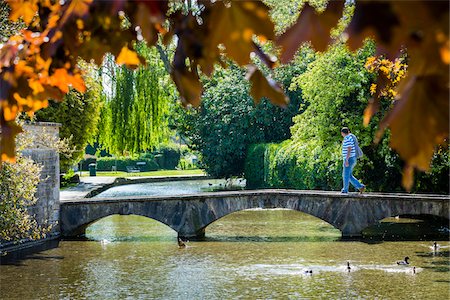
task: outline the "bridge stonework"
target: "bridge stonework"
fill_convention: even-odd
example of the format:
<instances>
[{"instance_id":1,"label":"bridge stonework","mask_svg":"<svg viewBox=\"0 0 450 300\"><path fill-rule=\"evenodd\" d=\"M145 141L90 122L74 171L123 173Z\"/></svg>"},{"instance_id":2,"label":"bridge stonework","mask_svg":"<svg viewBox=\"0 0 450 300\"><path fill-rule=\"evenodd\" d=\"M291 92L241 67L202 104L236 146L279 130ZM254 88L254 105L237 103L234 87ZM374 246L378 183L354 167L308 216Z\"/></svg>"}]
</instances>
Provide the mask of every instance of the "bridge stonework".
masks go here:
<instances>
[{"instance_id":1,"label":"bridge stonework","mask_svg":"<svg viewBox=\"0 0 450 300\"><path fill-rule=\"evenodd\" d=\"M399 215L433 215L449 219L449 196L406 194L374 194L370 193L362 195L354 194L345 195L335 192L286 190L255 190L253 191L244 191L205 193L194 195L139 197L115 199L95 198L61 202L61 232L63 236L70 237L83 235L88 225L104 217L115 214L124 215L138 215L148 217L163 223L175 230L179 237L190 239L200 239L204 237L206 227L213 222L231 213L247 209L258 208L285 208L299 211L309 214L325 221L341 231L343 237L360 237L363 229L374 224L387 217Z\"/></svg>"}]
</instances>

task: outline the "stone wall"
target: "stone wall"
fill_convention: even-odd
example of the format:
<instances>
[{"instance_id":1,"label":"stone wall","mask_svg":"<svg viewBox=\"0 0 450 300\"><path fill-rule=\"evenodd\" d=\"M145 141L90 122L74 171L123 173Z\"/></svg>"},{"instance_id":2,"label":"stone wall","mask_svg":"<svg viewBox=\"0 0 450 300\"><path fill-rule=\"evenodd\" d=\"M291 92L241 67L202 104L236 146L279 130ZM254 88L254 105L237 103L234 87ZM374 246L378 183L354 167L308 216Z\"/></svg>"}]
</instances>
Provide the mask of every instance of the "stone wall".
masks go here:
<instances>
[{"instance_id":1,"label":"stone wall","mask_svg":"<svg viewBox=\"0 0 450 300\"><path fill-rule=\"evenodd\" d=\"M39 224L52 224L51 235L59 235L60 231L59 221L60 215L60 205L59 188L60 184L59 173L59 155L56 150L47 147L43 147L42 144L37 145L33 144L27 149L22 152L24 156L30 157L34 161L42 166L42 171L36 194L37 203L29 208L30 214L35 216L35 218ZM23 126L26 134L37 137L42 133L49 134L59 137L59 124L51 123L34 123Z\"/></svg>"}]
</instances>

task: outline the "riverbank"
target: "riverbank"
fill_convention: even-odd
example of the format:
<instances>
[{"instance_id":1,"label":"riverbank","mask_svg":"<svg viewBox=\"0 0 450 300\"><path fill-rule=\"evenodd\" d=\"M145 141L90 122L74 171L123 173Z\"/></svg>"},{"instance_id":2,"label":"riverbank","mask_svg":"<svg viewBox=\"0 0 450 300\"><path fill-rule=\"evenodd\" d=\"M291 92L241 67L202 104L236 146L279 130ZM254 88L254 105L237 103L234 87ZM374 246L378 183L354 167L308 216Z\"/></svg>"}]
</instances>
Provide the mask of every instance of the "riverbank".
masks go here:
<instances>
[{"instance_id":1,"label":"riverbank","mask_svg":"<svg viewBox=\"0 0 450 300\"><path fill-rule=\"evenodd\" d=\"M193 174L191 175L159 176L136 176L132 178L128 178L109 176L103 176L81 177L78 185L67 188L60 191L60 201L64 201L85 198L90 198L112 187L129 184L133 184L155 182L180 181L189 180L195 180L206 179L211 178L204 174Z\"/></svg>"},{"instance_id":2,"label":"riverbank","mask_svg":"<svg viewBox=\"0 0 450 300\"><path fill-rule=\"evenodd\" d=\"M147 177L152 176L157 177L161 176L162 177L181 176L196 175L206 175L202 169L192 169L190 170L162 170L143 172L134 172L112 171L96 171L97 176L106 177ZM90 175L89 171L83 171L81 172L77 172L77 174L80 174L80 177L89 177Z\"/></svg>"}]
</instances>

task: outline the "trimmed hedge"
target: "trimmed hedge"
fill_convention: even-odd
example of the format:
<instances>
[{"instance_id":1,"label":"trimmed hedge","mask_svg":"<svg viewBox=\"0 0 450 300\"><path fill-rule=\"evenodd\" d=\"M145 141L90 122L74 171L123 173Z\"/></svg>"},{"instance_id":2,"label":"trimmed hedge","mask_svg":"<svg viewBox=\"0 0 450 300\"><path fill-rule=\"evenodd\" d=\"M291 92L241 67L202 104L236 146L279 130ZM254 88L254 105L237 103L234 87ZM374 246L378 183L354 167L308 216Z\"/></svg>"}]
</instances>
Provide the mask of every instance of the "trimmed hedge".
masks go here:
<instances>
[{"instance_id":1,"label":"trimmed hedge","mask_svg":"<svg viewBox=\"0 0 450 300\"><path fill-rule=\"evenodd\" d=\"M140 171L144 172L149 171L154 171L160 169L158 164L154 160L145 158L141 159L135 158L121 158L105 157L97 159L97 171L111 171L113 166L117 165L117 171L127 171L127 167L135 167L135 168L139 167ZM137 162L145 162L146 164L141 166L137 166Z\"/></svg>"},{"instance_id":2,"label":"trimmed hedge","mask_svg":"<svg viewBox=\"0 0 450 300\"><path fill-rule=\"evenodd\" d=\"M294 144L290 139L279 144L259 144L251 145L248 151L245 167L245 177L247 181L247 186L251 188L289 188L314 190L315 189L336 190L340 188L341 180L341 174L340 158L335 156L333 153L328 153L318 144L310 146Z\"/></svg>"}]
</instances>

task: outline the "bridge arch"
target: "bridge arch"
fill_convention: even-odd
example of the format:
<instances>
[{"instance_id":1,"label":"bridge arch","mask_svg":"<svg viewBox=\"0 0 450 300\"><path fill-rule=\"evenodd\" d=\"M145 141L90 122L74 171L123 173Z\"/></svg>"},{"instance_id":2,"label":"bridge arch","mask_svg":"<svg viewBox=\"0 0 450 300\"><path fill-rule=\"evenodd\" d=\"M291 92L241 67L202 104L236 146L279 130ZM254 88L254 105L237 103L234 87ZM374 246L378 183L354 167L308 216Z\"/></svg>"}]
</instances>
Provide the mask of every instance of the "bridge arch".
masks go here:
<instances>
[{"instance_id":1,"label":"bridge arch","mask_svg":"<svg viewBox=\"0 0 450 300\"><path fill-rule=\"evenodd\" d=\"M261 209L245 209L233 212L223 216L208 224L204 229L206 234L209 235L211 227L215 227L215 230L221 230L214 226L216 223L225 222L226 225L230 216L233 221L233 215L239 215L239 220L245 220L246 218L251 219L249 223L234 225L233 231L237 236L240 235L239 230L246 232L246 225L252 226L257 225L259 221L273 221L272 215L280 219L275 220L281 220L283 225L275 224L273 222L271 226L277 226L279 231L287 228L283 226L288 226L291 231L290 237L294 231L299 237L305 236L302 233L306 227L300 226L298 222L303 222L307 220L309 224L307 226L308 230L312 227L320 228L325 227L332 232L340 234L340 230L324 220L298 210L283 208L276 208L277 211L273 212L269 216L268 212L272 208L265 208ZM260 234L264 235L265 226L261 226ZM227 231L223 232L228 235Z\"/></svg>"},{"instance_id":2,"label":"bridge arch","mask_svg":"<svg viewBox=\"0 0 450 300\"><path fill-rule=\"evenodd\" d=\"M132 214L112 214L93 221L87 224L82 224L73 231L77 232L76 236L81 237L87 237L91 238L94 231L95 238L105 236L113 237L121 239L126 238L123 234L124 226L128 227L125 230L130 238L140 237L145 236L149 237L161 236L161 232L167 236L172 232L171 236L177 234L175 230L169 226L153 218L144 215ZM132 217L129 219L116 218L118 217ZM116 234L117 230L119 230L120 234Z\"/></svg>"},{"instance_id":3,"label":"bridge arch","mask_svg":"<svg viewBox=\"0 0 450 300\"><path fill-rule=\"evenodd\" d=\"M116 201L85 201L83 202L77 202L70 205L63 205L61 208L61 225L62 235L67 237L84 236L87 227L100 219L113 215L134 215L146 217L154 220L166 225L178 233L179 222L176 221L182 214L184 208L182 203L170 209L163 209L159 202L133 201L126 202Z\"/></svg>"},{"instance_id":4,"label":"bridge arch","mask_svg":"<svg viewBox=\"0 0 450 300\"><path fill-rule=\"evenodd\" d=\"M244 197L228 197L208 199L197 204L192 210L187 220L193 221L185 224L179 234L180 237L191 239L202 239L205 235L205 230L208 225L223 217L232 213L248 209L262 208L260 209L281 208L288 209L302 212L315 217L329 224L339 230L344 234L348 232L352 233L356 231L359 235L360 231L357 222L352 215L344 214L346 206L342 206L342 201L329 197L318 197L312 202L309 196L301 197L291 197L281 193L277 194L265 193Z\"/></svg>"}]
</instances>

